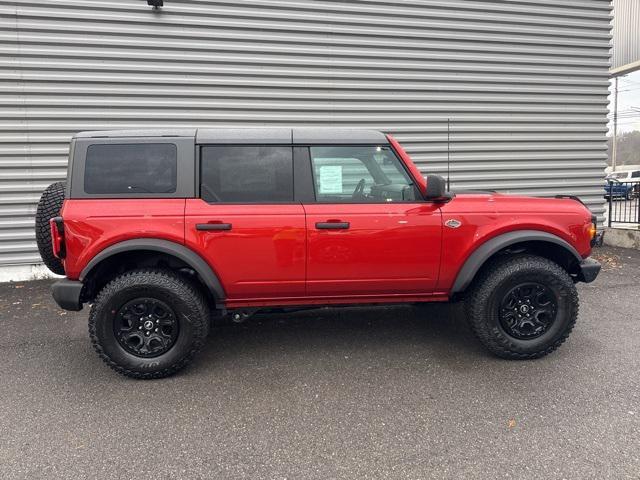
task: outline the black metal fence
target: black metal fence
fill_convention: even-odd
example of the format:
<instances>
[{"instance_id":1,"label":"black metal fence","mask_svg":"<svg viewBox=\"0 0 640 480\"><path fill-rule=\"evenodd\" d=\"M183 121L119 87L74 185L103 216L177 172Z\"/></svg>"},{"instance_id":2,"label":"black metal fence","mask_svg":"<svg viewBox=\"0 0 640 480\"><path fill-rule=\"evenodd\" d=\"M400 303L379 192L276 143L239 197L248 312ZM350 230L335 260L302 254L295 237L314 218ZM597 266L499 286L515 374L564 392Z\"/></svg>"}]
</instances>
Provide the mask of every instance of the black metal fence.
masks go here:
<instances>
[{"instance_id":1,"label":"black metal fence","mask_svg":"<svg viewBox=\"0 0 640 480\"><path fill-rule=\"evenodd\" d=\"M622 182L615 180L609 180L605 187L605 197L608 201L608 225L625 223L626 224L640 224L640 182Z\"/></svg>"}]
</instances>

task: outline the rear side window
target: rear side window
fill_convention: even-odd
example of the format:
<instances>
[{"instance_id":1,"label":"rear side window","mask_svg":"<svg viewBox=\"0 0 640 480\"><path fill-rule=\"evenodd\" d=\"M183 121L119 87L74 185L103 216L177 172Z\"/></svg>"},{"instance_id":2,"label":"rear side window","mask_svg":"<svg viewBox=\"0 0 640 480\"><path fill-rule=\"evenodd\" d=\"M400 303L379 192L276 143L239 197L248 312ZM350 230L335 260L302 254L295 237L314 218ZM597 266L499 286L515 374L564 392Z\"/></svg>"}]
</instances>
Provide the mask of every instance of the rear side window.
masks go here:
<instances>
[{"instance_id":1,"label":"rear side window","mask_svg":"<svg viewBox=\"0 0 640 480\"><path fill-rule=\"evenodd\" d=\"M640 171L633 171L631 175L632 178L640 178Z\"/></svg>"},{"instance_id":2,"label":"rear side window","mask_svg":"<svg viewBox=\"0 0 640 480\"><path fill-rule=\"evenodd\" d=\"M90 145L87 150L85 165L84 188L85 192L91 194L133 194L137 193L166 194L176 192L177 174L177 146L169 143L148 144L102 144Z\"/></svg>"},{"instance_id":3,"label":"rear side window","mask_svg":"<svg viewBox=\"0 0 640 480\"><path fill-rule=\"evenodd\" d=\"M280 203L293 201L293 167L292 148L288 146L204 146L201 151L201 198L210 203L220 202L239 203Z\"/></svg>"}]
</instances>

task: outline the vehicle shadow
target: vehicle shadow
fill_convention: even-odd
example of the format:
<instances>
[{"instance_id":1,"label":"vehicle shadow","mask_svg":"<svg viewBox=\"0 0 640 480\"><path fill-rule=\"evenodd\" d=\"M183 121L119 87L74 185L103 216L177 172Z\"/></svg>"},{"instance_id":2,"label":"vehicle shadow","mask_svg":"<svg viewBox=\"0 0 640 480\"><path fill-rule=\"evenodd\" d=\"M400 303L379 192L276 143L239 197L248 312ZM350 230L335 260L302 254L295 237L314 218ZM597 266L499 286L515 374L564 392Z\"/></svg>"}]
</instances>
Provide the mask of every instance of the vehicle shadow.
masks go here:
<instances>
[{"instance_id":1,"label":"vehicle shadow","mask_svg":"<svg viewBox=\"0 0 640 480\"><path fill-rule=\"evenodd\" d=\"M226 367L227 362L236 363L242 361L252 364L259 361L264 366L272 361L275 366L283 358L299 361L310 361L319 356L364 356L392 358L396 361L409 361L418 358L432 358L441 363L451 362L459 364L463 357L482 358L488 355L473 336L465 321L461 304L429 304L421 306L396 306L327 308L286 313L257 314L241 325L230 322L214 325L206 346L197 364L202 368Z\"/></svg>"}]
</instances>

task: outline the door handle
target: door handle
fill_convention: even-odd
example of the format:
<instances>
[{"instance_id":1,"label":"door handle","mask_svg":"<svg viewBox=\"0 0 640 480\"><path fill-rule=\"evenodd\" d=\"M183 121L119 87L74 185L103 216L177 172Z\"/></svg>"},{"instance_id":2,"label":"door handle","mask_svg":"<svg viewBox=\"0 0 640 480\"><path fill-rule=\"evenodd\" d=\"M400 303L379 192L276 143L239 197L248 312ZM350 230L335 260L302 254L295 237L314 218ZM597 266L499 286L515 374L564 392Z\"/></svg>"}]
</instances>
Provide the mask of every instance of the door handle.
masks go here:
<instances>
[{"instance_id":1,"label":"door handle","mask_svg":"<svg viewBox=\"0 0 640 480\"><path fill-rule=\"evenodd\" d=\"M196 230L201 231L215 231L232 230L232 223L202 223L200 224L196 224Z\"/></svg>"},{"instance_id":2,"label":"door handle","mask_svg":"<svg viewBox=\"0 0 640 480\"><path fill-rule=\"evenodd\" d=\"M351 223L347 222L317 222L315 225L317 229L321 230L332 229L349 229Z\"/></svg>"}]
</instances>

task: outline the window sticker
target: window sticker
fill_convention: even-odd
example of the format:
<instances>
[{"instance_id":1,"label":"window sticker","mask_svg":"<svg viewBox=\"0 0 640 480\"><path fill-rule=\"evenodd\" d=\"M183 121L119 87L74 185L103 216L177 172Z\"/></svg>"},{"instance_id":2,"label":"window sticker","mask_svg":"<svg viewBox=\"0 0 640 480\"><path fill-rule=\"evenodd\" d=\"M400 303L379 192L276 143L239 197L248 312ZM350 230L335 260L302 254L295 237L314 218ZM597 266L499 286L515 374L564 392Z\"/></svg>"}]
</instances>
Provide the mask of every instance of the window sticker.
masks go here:
<instances>
[{"instance_id":1,"label":"window sticker","mask_svg":"<svg viewBox=\"0 0 640 480\"><path fill-rule=\"evenodd\" d=\"M319 193L324 194L342 194L343 188L343 177L342 166L336 165L324 165L319 167L319 181L320 189Z\"/></svg>"}]
</instances>

